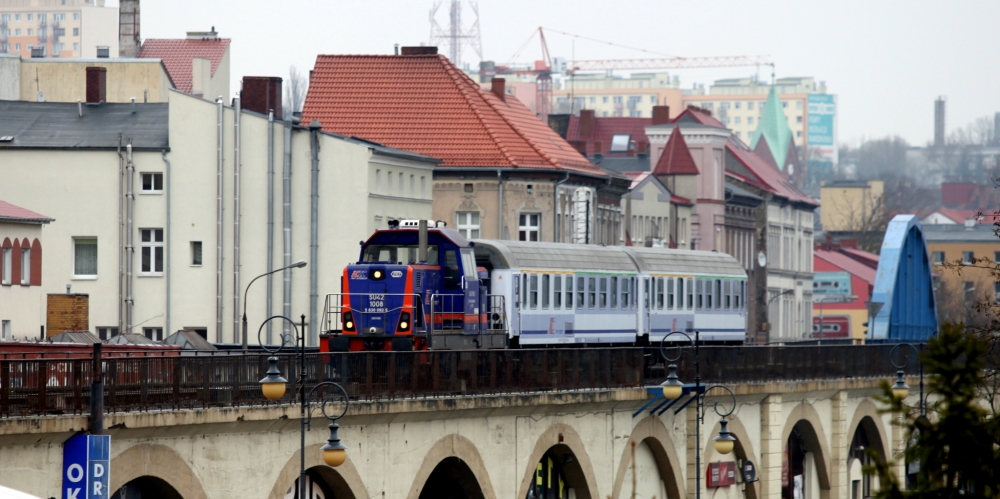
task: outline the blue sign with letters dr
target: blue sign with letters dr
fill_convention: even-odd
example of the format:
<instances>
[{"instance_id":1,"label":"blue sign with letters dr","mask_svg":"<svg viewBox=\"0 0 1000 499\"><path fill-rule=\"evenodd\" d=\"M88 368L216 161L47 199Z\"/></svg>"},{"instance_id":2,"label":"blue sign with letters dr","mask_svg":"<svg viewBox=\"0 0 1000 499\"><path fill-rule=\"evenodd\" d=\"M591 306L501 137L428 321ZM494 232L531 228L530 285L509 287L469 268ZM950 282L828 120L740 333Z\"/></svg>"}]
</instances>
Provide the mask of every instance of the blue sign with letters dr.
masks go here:
<instances>
[{"instance_id":1,"label":"blue sign with letters dr","mask_svg":"<svg viewBox=\"0 0 1000 499\"><path fill-rule=\"evenodd\" d=\"M64 443L63 488L63 499L107 499L112 493L108 490L110 469L109 465L110 451L110 435L97 435L77 434Z\"/></svg>"}]
</instances>

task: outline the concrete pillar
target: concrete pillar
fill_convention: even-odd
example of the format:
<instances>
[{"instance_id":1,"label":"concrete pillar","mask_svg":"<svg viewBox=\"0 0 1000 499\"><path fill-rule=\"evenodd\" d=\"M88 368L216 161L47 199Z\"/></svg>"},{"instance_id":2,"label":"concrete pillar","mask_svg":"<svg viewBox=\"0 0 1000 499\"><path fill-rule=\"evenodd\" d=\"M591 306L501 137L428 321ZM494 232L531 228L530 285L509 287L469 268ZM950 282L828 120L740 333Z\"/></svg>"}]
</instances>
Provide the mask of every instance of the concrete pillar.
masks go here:
<instances>
[{"instance_id":1,"label":"concrete pillar","mask_svg":"<svg viewBox=\"0 0 1000 499\"><path fill-rule=\"evenodd\" d=\"M782 416L782 396L778 394L770 394L761 402L761 444L760 448L761 462L759 473L761 484L761 499L779 499L781 494L781 477L784 442L782 438L784 423Z\"/></svg>"},{"instance_id":2,"label":"concrete pillar","mask_svg":"<svg viewBox=\"0 0 1000 499\"><path fill-rule=\"evenodd\" d=\"M817 465L814 453L808 452L805 455L805 485L804 490L806 499L820 499L821 495Z\"/></svg>"},{"instance_id":3,"label":"concrete pillar","mask_svg":"<svg viewBox=\"0 0 1000 499\"><path fill-rule=\"evenodd\" d=\"M830 477L831 485L830 497L838 499L847 497L848 492L847 485L849 481L847 475L847 459L853 435L848 435L847 395L847 391L838 391L831 398L831 418L832 422L831 435Z\"/></svg>"},{"instance_id":4,"label":"concrete pillar","mask_svg":"<svg viewBox=\"0 0 1000 499\"><path fill-rule=\"evenodd\" d=\"M906 436L904 428L898 424L891 424L891 443L885 446L891 450L892 455L886 457L890 459L900 458L890 465L900 483L905 483L906 475L906 468L905 461L902 456L906 448ZM902 422L903 416L892 415L891 417L897 422Z\"/></svg>"},{"instance_id":5,"label":"concrete pillar","mask_svg":"<svg viewBox=\"0 0 1000 499\"><path fill-rule=\"evenodd\" d=\"M688 499L695 499L696 495L696 484L695 480L699 480L702 475L696 468L696 449L701 448L701 443L696 440L696 427L698 426L697 409L696 410L697 403L693 403L685 410L686 422L687 444L686 470L685 477L685 487ZM705 465L701 462L703 470Z\"/></svg>"}]
</instances>

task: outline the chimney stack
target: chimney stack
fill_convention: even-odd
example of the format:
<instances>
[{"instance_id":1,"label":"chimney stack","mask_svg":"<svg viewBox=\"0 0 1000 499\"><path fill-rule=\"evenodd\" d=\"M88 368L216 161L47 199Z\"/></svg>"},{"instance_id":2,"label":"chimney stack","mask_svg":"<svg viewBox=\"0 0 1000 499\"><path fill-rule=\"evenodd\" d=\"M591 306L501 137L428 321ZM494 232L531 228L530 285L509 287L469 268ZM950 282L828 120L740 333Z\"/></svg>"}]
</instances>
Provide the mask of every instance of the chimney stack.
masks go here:
<instances>
[{"instance_id":1,"label":"chimney stack","mask_svg":"<svg viewBox=\"0 0 1000 499\"><path fill-rule=\"evenodd\" d=\"M241 97L241 104L244 109L266 115L271 109L279 119L282 115L282 79L278 77L256 77L248 76L243 78Z\"/></svg>"},{"instance_id":2,"label":"chimney stack","mask_svg":"<svg viewBox=\"0 0 1000 499\"><path fill-rule=\"evenodd\" d=\"M652 125L661 125L670 123L669 110L669 106L653 106L652 113Z\"/></svg>"},{"instance_id":3,"label":"chimney stack","mask_svg":"<svg viewBox=\"0 0 1000 499\"><path fill-rule=\"evenodd\" d=\"M102 67L86 67L86 103L95 103L106 102L106 68Z\"/></svg>"},{"instance_id":4,"label":"chimney stack","mask_svg":"<svg viewBox=\"0 0 1000 499\"><path fill-rule=\"evenodd\" d=\"M505 78L491 78L491 91L498 97L505 102Z\"/></svg>"},{"instance_id":5,"label":"chimney stack","mask_svg":"<svg viewBox=\"0 0 1000 499\"><path fill-rule=\"evenodd\" d=\"M585 109L580 111L579 120L579 136L591 136L593 132L595 117L595 110Z\"/></svg>"},{"instance_id":6,"label":"chimney stack","mask_svg":"<svg viewBox=\"0 0 1000 499\"><path fill-rule=\"evenodd\" d=\"M119 58L136 58L140 50L140 15L139 0L120 0L119 5Z\"/></svg>"},{"instance_id":7,"label":"chimney stack","mask_svg":"<svg viewBox=\"0 0 1000 499\"><path fill-rule=\"evenodd\" d=\"M407 47L403 46L405 47L401 47L401 55L405 56L410 55L434 55L438 54L438 47L434 46L415 46Z\"/></svg>"},{"instance_id":8,"label":"chimney stack","mask_svg":"<svg viewBox=\"0 0 1000 499\"><path fill-rule=\"evenodd\" d=\"M600 140L597 140L593 141L594 154L595 156L599 155L603 155L603 142Z\"/></svg>"},{"instance_id":9,"label":"chimney stack","mask_svg":"<svg viewBox=\"0 0 1000 499\"><path fill-rule=\"evenodd\" d=\"M945 126L946 104L944 97L942 96L935 101L934 114L934 147L943 147L945 144Z\"/></svg>"},{"instance_id":10,"label":"chimney stack","mask_svg":"<svg viewBox=\"0 0 1000 499\"><path fill-rule=\"evenodd\" d=\"M587 142L582 140L571 140L567 141L570 145L582 155L587 156L586 150Z\"/></svg>"},{"instance_id":11,"label":"chimney stack","mask_svg":"<svg viewBox=\"0 0 1000 499\"><path fill-rule=\"evenodd\" d=\"M648 141L644 140L640 140L637 144L637 152L639 157L646 157L648 154Z\"/></svg>"}]
</instances>

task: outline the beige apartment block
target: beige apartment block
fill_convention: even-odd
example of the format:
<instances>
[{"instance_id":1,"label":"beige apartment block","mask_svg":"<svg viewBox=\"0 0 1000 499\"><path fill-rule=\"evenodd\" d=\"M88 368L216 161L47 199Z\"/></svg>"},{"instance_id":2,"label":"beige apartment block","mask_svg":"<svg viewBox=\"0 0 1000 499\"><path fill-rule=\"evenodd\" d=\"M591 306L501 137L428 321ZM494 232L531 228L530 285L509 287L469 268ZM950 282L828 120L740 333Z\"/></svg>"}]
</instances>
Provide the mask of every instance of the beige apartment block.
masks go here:
<instances>
[{"instance_id":1,"label":"beige apartment block","mask_svg":"<svg viewBox=\"0 0 1000 499\"><path fill-rule=\"evenodd\" d=\"M40 49L40 56L47 58L97 58L99 48L107 48L109 53L116 56L118 52L118 8L105 6L105 0L0 0L0 53L16 55L27 58L32 56L32 49Z\"/></svg>"},{"instance_id":2,"label":"beige apartment block","mask_svg":"<svg viewBox=\"0 0 1000 499\"><path fill-rule=\"evenodd\" d=\"M127 330L160 339L181 328L198 330L213 342L240 343L239 320L245 306L250 326L249 343L257 343L257 329L269 315L305 316L312 324L310 344L315 345L325 295L339 292L344 265L358 260L358 242L392 218L431 218L431 181L436 159L298 126L291 128L290 169L284 172L286 123L259 113L195 97L170 89L165 103L84 105L82 118L76 104L21 102L0 103L4 116L34 115L34 126L11 125L17 120L0 121L0 136L13 135L13 141L0 143L0 163L5 165L0 198L35 209L61 221L46 232L46 263L41 291L62 294L70 283L73 292L89 294L90 329L103 337ZM301 259L309 266L255 282L242 302L252 278ZM44 134L52 122L73 129L73 145ZM390 170L406 182L404 189L386 190L378 178ZM274 342L285 327L275 322L261 333L262 340ZM96 244L95 252L87 253L86 244ZM312 141L318 145L314 165Z\"/></svg>"},{"instance_id":3,"label":"beige apartment block","mask_svg":"<svg viewBox=\"0 0 1000 499\"><path fill-rule=\"evenodd\" d=\"M856 232L873 230L883 220L884 212L883 199L884 183L878 179L867 181L826 181L821 187L821 200L822 204L821 219L823 230L827 232Z\"/></svg>"}]
</instances>

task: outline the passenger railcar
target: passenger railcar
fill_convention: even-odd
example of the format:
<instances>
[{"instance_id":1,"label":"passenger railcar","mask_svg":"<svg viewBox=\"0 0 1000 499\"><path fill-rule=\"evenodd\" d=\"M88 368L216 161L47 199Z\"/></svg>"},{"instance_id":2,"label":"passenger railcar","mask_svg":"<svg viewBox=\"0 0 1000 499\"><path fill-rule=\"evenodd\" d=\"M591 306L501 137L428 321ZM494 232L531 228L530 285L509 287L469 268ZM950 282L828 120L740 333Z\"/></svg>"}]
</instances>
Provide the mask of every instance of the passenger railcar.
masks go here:
<instances>
[{"instance_id":1,"label":"passenger railcar","mask_svg":"<svg viewBox=\"0 0 1000 499\"><path fill-rule=\"evenodd\" d=\"M717 343L742 343L746 336L746 274L738 262L729 255L702 251L489 240L468 241L458 232L433 221L423 237L413 220L378 230L362 245L359 261L344 268L340 293L327 295L322 328L328 334L324 348L332 351L491 348L568 345L655 344L672 331L700 331L702 340Z\"/></svg>"}]
</instances>

